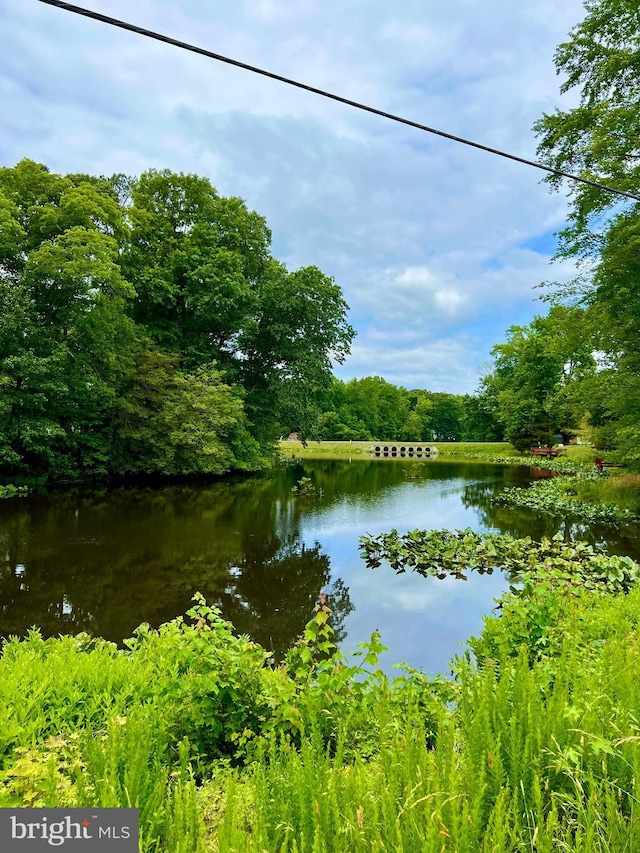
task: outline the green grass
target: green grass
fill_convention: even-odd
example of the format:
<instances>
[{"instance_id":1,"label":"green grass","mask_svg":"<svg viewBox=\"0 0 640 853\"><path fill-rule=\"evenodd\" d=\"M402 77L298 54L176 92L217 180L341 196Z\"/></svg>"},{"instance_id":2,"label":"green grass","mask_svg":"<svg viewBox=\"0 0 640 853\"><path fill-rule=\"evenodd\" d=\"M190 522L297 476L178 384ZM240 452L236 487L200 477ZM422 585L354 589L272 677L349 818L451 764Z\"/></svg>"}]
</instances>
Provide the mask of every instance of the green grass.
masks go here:
<instances>
[{"instance_id":1,"label":"green grass","mask_svg":"<svg viewBox=\"0 0 640 853\"><path fill-rule=\"evenodd\" d=\"M279 443L280 452L286 456L294 455L303 458L312 458L318 456L337 456L360 454L365 454L376 444L371 441L310 441L304 446L302 442L285 440Z\"/></svg>"},{"instance_id":2,"label":"green grass","mask_svg":"<svg viewBox=\"0 0 640 853\"><path fill-rule=\"evenodd\" d=\"M444 455L450 455L463 456L468 453L471 456L503 457L520 456L511 444L507 442L434 442L434 446Z\"/></svg>"},{"instance_id":3,"label":"green grass","mask_svg":"<svg viewBox=\"0 0 640 853\"><path fill-rule=\"evenodd\" d=\"M614 505L637 515L640 514L640 474L626 473L620 473L610 470L605 475L596 479L580 480L576 482L576 494L583 500Z\"/></svg>"},{"instance_id":4,"label":"green grass","mask_svg":"<svg viewBox=\"0 0 640 853\"><path fill-rule=\"evenodd\" d=\"M370 450L376 446L392 445L417 446L428 446L435 447L444 455L456 455L465 456L466 454L492 456L511 456L518 455L512 445L506 442L491 442L483 443L461 442L413 442L393 440L367 441L309 441L305 447L300 441L292 441L286 440L279 443L280 452L286 456L297 456L301 458L332 457L347 455L363 455L368 456Z\"/></svg>"},{"instance_id":5,"label":"green grass","mask_svg":"<svg viewBox=\"0 0 640 853\"><path fill-rule=\"evenodd\" d=\"M261 762L239 775L228 790L225 811L216 828L219 851L375 851L405 850L426 853L486 851L580 851L584 853L633 850L640 841L636 780L640 765L636 722L639 704L635 682L640 675L640 651L636 631L640 600L636 593L627 602L622 614L612 607L595 608L588 626L595 634L592 652L577 651L566 642L550 671L547 660L531 667L523 654L513 660L489 661L478 671L466 664L459 665L457 709L441 708L434 741L418 705L408 707L401 727L390 720L380 729L374 758L345 760L340 741L332 754L310 735L299 750L271 741ZM600 629L607 625L607 644L600 643ZM612 632L610 619L620 630Z\"/></svg>"},{"instance_id":6,"label":"green grass","mask_svg":"<svg viewBox=\"0 0 640 853\"><path fill-rule=\"evenodd\" d=\"M458 457L462 459L474 460L479 458L522 460L525 465L531 461L528 453L521 454L508 442L412 442L387 439L378 441L309 441L305 447L300 441L283 440L279 444L280 453L285 456L297 456L301 458L330 457L339 457L345 455L368 455L372 447L385 445L426 446L436 447L442 457ZM593 448L582 445L570 445L563 449L560 458L578 462L592 463L598 454Z\"/></svg>"}]
</instances>

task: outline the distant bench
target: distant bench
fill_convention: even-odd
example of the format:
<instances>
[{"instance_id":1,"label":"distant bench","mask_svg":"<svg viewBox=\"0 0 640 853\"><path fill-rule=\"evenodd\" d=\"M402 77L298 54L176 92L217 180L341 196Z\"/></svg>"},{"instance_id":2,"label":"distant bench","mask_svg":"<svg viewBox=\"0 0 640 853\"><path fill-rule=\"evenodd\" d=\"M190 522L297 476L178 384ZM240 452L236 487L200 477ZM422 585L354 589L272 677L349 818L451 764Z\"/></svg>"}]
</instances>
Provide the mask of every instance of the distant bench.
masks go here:
<instances>
[{"instance_id":1,"label":"distant bench","mask_svg":"<svg viewBox=\"0 0 640 853\"><path fill-rule=\"evenodd\" d=\"M557 457L560 453L560 450L550 447L535 447L530 449L530 455L535 456L539 456L553 458Z\"/></svg>"}]
</instances>

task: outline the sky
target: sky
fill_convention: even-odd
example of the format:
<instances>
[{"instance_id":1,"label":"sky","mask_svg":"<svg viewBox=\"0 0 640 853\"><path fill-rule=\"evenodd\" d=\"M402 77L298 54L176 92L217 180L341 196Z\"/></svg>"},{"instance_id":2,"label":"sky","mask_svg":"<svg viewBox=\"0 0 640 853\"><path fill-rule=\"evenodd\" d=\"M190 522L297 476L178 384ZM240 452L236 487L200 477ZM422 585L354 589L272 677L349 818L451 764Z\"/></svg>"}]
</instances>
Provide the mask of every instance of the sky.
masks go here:
<instances>
[{"instance_id":1,"label":"sky","mask_svg":"<svg viewBox=\"0 0 640 853\"><path fill-rule=\"evenodd\" d=\"M349 320L357 332L349 358L334 371L343 380L375 374L403 387L472 394L490 362L492 345L505 340L506 330L547 312L537 285L543 281L568 281L575 272L568 261L549 263L567 214L566 194L551 193L537 170L355 110L271 80L29 0L0 0L0 166L12 166L25 156L46 164L54 173L136 174L153 167L207 176L222 195L239 196L266 218L273 235L272 252L291 269L315 264L339 284L350 307ZM575 95L561 96L553 62L554 49L586 14L579 0L482 0L366 0L78 0L78 4L439 129L535 160L533 122L545 112L574 105Z\"/></svg>"}]
</instances>

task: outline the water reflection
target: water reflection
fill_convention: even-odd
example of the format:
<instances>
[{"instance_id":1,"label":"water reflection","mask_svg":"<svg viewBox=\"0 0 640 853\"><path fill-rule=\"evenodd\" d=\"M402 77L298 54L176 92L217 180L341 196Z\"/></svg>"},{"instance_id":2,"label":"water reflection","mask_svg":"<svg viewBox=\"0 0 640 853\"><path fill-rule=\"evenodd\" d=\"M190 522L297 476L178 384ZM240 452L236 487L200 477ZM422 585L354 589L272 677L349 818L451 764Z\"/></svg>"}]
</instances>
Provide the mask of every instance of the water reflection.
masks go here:
<instances>
[{"instance_id":1,"label":"water reflection","mask_svg":"<svg viewBox=\"0 0 640 853\"><path fill-rule=\"evenodd\" d=\"M3 504L0 510L0 547L5 556L0 566L0 635L24 634L30 625L39 625L45 635L83 631L119 642L144 620L155 626L189 609L192 594L198 589L243 631L279 654L297 639L322 588L331 592L337 636L344 636L343 622L351 607L347 588L331 579L329 558L318 542L310 546L299 539L301 507L289 493L295 478L291 471L274 477L261 477L200 486L172 486L159 489L119 489L90 493L72 492Z\"/></svg>"},{"instance_id":2,"label":"water reflection","mask_svg":"<svg viewBox=\"0 0 640 853\"><path fill-rule=\"evenodd\" d=\"M640 552L637 526L636 522L617 524L603 521L588 523L566 512L558 513L535 512L527 508L493 504L492 499L505 486L493 480L482 480L469 483L462 490L461 501L465 507L474 508L483 529L519 536L526 535L538 540L544 537L550 538L560 532L565 541L581 540L606 548L608 552L637 557ZM530 478L534 480L544 476L558 476L554 473L537 471L530 468ZM521 486L526 487L525 481Z\"/></svg>"},{"instance_id":3,"label":"water reflection","mask_svg":"<svg viewBox=\"0 0 640 853\"><path fill-rule=\"evenodd\" d=\"M388 663L403 660L432 672L444 669L461 642L481 629L482 619L509 582L502 574L470 577L465 584L408 574L398 577L389 569L368 570L358 555L358 537L365 532L374 535L396 528L400 533L415 528L468 528L542 537L562 530L565 536L606 543L612 552L638 554L637 529L579 525L574 520L491 504L491 497L504 487L527 483L532 476L528 468L439 460L334 459L305 462L264 475L207 484L68 492L0 502L0 635L24 634L30 625L39 625L46 635L83 630L119 642L144 620L155 626L184 612L197 589L242 631L279 655L295 641L309 617L321 589L330 593L338 639L347 650L379 627L390 650ZM302 475L310 478L323 497L295 497L290 490Z\"/></svg>"}]
</instances>

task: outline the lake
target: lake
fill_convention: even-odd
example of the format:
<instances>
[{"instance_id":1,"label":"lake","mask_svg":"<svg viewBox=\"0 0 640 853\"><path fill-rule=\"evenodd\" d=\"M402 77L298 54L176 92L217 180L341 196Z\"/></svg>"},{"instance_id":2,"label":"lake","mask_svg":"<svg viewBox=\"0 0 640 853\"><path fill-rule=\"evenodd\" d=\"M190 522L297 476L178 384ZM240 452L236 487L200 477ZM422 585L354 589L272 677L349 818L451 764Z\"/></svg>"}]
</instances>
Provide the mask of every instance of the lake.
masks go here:
<instances>
[{"instance_id":1,"label":"lake","mask_svg":"<svg viewBox=\"0 0 640 853\"><path fill-rule=\"evenodd\" d=\"M395 530L461 528L539 537L557 533L606 544L610 551L638 557L640 550L636 528L586 527L570 520L492 505L490 497L506 486L526 484L536 473L527 467L434 459L423 461L349 458L304 461L255 476L202 483L68 490L0 502L0 636L23 635L34 624L47 636L84 631L121 643L143 620L155 626L187 611L194 591L201 591L237 628L280 656L301 633L321 589L329 593L341 647L350 651L378 628L388 649L380 664L389 673L394 663L403 661L430 674L447 671L451 656L460 652L467 637L482 630L482 618L509 584L504 574L470 575L466 582L422 577L412 573L396 576L388 566L369 571L358 553L358 536ZM306 475L323 494L304 498L292 494L293 485Z\"/></svg>"}]
</instances>

